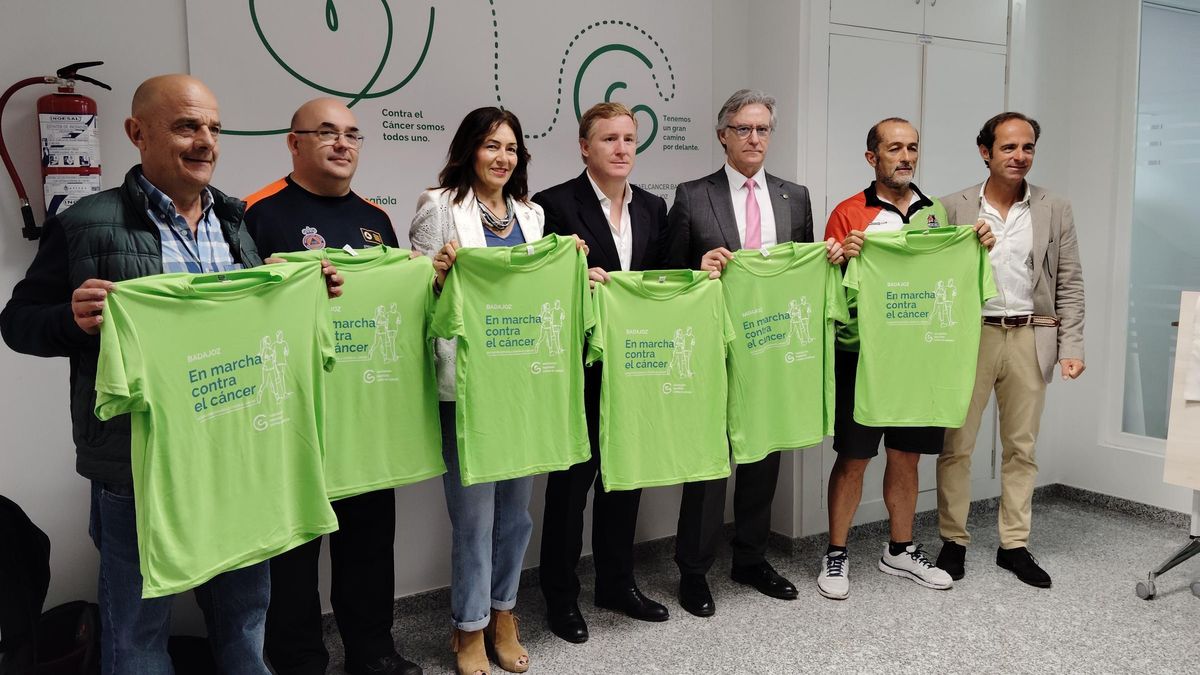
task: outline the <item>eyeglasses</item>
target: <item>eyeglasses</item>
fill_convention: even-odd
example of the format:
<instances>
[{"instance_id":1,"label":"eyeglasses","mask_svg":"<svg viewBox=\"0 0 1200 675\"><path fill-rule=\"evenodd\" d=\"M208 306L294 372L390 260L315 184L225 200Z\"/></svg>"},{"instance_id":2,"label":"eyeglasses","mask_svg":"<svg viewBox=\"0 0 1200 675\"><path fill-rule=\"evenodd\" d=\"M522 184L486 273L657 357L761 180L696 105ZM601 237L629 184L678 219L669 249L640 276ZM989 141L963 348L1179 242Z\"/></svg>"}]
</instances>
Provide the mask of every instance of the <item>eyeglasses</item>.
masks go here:
<instances>
[{"instance_id":1,"label":"eyeglasses","mask_svg":"<svg viewBox=\"0 0 1200 675\"><path fill-rule=\"evenodd\" d=\"M725 128L732 131L741 139L745 139L749 137L752 132L756 132L760 138L768 138L772 130L770 127L762 126L728 126Z\"/></svg>"},{"instance_id":2,"label":"eyeglasses","mask_svg":"<svg viewBox=\"0 0 1200 675\"><path fill-rule=\"evenodd\" d=\"M320 145L332 145L337 143L340 138L344 138L345 144L351 148L356 149L361 148L364 142L365 137L357 132L342 132L330 129L320 129L316 130L292 130L292 133L299 134L315 134L318 140Z\"/></svg>"}]
</instances>

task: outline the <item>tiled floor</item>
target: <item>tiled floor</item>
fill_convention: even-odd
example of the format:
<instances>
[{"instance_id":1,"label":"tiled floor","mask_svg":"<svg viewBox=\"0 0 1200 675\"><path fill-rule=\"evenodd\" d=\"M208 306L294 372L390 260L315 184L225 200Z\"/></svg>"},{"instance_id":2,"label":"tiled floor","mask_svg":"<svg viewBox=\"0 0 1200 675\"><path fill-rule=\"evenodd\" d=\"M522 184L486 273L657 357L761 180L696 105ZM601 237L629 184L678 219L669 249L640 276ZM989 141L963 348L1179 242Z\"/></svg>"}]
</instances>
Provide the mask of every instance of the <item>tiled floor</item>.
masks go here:
<instances>
[{"instance_id":1,"label":"tiled floor","mask_svg":"<svg viewBox=\"0 0 1200 675\"><path fill-rule=\"evenodd\" d=\"M671 620L656 624L638 622L591 605L590 558L582 563L584 595L580 602L592 636L584 645L567 644L547 631L537 585L528 573L518 603L523 642L531 654L531 673L801 673L805 672L974 673L1200 673L1200 598L1193 597L1188 584L1200 577L1200 555L1159 579L1157 599L1147 602L1135 597L1134 584L1188 539L1182 519L1108 505L1101 499L1084 499L1069 489L1043 491L1035 500L1035 538L1030 548L1054 578L1053 589L1029 588L995 565L995 511L977 508L971 518L975 541L968 550L967 576L949 591L934 591L878 571L875 566L887 536L880 523L855 528L850 538L851 594L844 602L819 597L814 585L824 538L800 540L791 554L772 552L776 568L800 587L800 598L790 602L770 599L728 580L728 553L719 558L709 578L717 605L717 615L703 620L684 612L675 601L677 575L668 550L660 541L639 548L638 575L642 590L670 607ZM444 590L398 601L395 633L400 651L432 673L453 672L453 658L448 648L448 592ZM939 546L932 514L920 515L917 535L935 557ZM329 673L341 673L340 641L332 629L327 633L333 659Z\"/></svg>"}]
</instances>

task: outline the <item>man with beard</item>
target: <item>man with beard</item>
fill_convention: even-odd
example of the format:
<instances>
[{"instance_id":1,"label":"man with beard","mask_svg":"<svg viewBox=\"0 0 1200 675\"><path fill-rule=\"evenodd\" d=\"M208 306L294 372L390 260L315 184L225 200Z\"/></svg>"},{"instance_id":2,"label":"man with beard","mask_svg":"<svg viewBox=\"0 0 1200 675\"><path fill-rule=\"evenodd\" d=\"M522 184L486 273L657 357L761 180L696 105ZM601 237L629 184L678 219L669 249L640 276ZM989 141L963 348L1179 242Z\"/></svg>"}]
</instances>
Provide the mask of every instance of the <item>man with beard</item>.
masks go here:
<instances>
[{"instance_id":1,"label":"man with beard","mask_svg":"<svg viewBox=\"0 0 1200 675\"><path fill-rule=\"evenodd\" d=\"M938 455L942 450L945 431L942 427L868 427L853 420L856 373L859 347L855 303L850 302L850 322L838 327L835 361L836 397L834 450L839 454L830 475L828 492L829 544L818 578L818 591L827 598L844 599L849 594L847 536L861 497L864 472L883 439L887 458L883 489L884 500L889 513L890 539L879 562L880 571L910 579L928 588L947 589L953 584L949 574L933 565L919 545L913 545L912 528L918 492L918 464L922 455ZM841 202L831 214L824 236L840 241L848 258L859 254L866 229L876 232L950 225L942 203L923 194L912 181L918 159L919 133L906 119L889 118L876 123L867 134L865 158L875 171L875 180L866 189ZM976 227L982 244L990 249L995 239L985 225Z\"/></svg>"}]
</instances>

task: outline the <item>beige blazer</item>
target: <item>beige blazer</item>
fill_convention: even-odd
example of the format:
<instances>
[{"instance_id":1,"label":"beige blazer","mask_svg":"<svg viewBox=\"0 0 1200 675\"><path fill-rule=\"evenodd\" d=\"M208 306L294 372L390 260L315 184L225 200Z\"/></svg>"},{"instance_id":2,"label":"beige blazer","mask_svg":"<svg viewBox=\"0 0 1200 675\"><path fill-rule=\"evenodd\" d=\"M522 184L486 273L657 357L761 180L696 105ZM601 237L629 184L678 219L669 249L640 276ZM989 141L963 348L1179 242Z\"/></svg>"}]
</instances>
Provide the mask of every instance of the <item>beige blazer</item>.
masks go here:
<instances>
[{"instance_id":1,"label":"beige blazer","mask_svg":"<svg viewBox=\"0 0 1200 675\"><path fill-rule=\"evenodd\" d=\"M1062 358L1084 359L1084 286L1071 205L1067 199L1050 193L1029 183L1031 220L1033 232L1033 258L1035 275L1033 293L1034 314L1059 318L1059 327L1034 327L1037 357L1045 382L1051 382L1056 364ZM977 221L982 183L942 198L950 222L956 224L972 224Z\"/></svg>"},{"instance_id":2,"label":"beige blazer","mask_svg":"<svg viewBox=\"0 0 1200 675\"><path fill-rule=\"evenodd\" d=\"M410 228L409 237L412 249L427 256L432 256L451 240L456 240L461 247L486 247L486 241L474 194L470 191L458 205L452 201L453 190L433 189L422 192L417 203L417 210ZM437 338L435 342L436 367L440 401L455 401L456 341ZM543 237L544 219L543 207L531 202L514 201L514 208L520 228L526 242L533 242Z\"/></svg>"}]
</instances>

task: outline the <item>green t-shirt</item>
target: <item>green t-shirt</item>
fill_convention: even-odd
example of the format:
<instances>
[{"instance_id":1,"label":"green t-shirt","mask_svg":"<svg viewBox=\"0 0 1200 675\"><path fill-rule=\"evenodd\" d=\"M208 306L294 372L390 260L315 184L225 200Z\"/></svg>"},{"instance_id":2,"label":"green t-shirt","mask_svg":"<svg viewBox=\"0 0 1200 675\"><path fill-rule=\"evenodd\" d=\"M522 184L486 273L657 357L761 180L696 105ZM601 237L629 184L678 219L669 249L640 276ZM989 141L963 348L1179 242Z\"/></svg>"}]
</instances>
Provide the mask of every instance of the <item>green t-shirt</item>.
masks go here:
<instances>
[{"instance_id":1,"label":"green t-shirt","mask_svg":"<svg viewBox=\"0 0 1200 675\"><path fill-rule=\"evenodd\" d=\"M436 307L432 333L440 338L457 338L456 373L456 429L461 478L463 486L559 470L589 459L590 451L583 405L583 349L585 334L594 326L585 257L573 238L550 235L535 242L509 247L460 248Z\"/></svg>"},{"instance_id":2,"label":"green t-shirt","mask_svg":"<svg viewBox=\"0 0 1200 675\"><path fill-rule=\"evenodd\" d=\"M931 198L932 204L924 207L913 213L908 222L902 226L901 230L925 230L932 224L945 224L950 222L944 206L941 201L935 198ZM836 338L837 348L848 351L857 351L859 347L859 337L856 317L857 313L857 307L855 299L851 297L847 303L849 315L848 320L837 325ZM872 232L867 223L855 226L866 233Z\"/></svg>"},{"instance_id":3,"label":"green t-shirt","mask_svg":"<svg viewBox=\"0 0 1200 675\"><path fill-rule=\"evenodd\" d=\"M324 371L334 368L334 349L326 287L318 263L284 263L219 274L164 274L120 282L106 300L96 381L96 414L102 421L127 412L131 417L131 456L143 598L180 593L224 572L258 563L338 528L324 484Z\"/></svg>"},{"instance_id":4,"label":"green t-shirt","mask_svg":"<svg viewBox=\"0 0 1200 675\"><path fill-rule=\"evenodd\" d=\"M729 452L726 433L727 380L726 369L727 345L736 338L728 319L720 283L709 279L706 271L675 270L611 273L609 282L595 285L597 326L589 342L588 363L603 361L600 413L601 472L605 490L621 490L714 479L729 475Z\"/></svg>"},{"instance_id":5,"label":"green t-shirt","mask_svg":"<svg viewBox=\"0 0 1200 675\"><path fill-rule=\"evenodd\" d=\"M983 302L997 294L987 253L971 227L947 227L932 229L867 234L861 254L849 261L843 284L857 295L861 340L855 396L854 420L866 426L938 426L956 428L963 424L974 387Z\"/></svg>"},{"instance_id":6,"label":"green t-shirt","mask_svg":"<svg viewBox=\"0 0 1200 675\"><path fill-rule=\"evenodd\" d=\"M379 246L350 253L339 248L274 254L291 262L329 258L345 281L343 296L329 301L338 367L327 379L325 480L330 500L413 483L444 473L434 360L429 331L434 306L432 262L426 257L411 258L408 250Z\"/></svg>"},{"instance_id":7,"label":"green t-shirt","mask_svg":"<svg viewBox=\"0 0 1200 675\"><path fill-rule=\"evenodd\" d=\"M740 463L757 462L775 450L807 447L820 443L825 435L833 433L835 388L833 360L834 322L848 320L840 269L827 261L825 243L800 244L791 241L768 248L766 257L758 248L737 251L721 276L727 310L737 337L731 345L729 360L729 435L735 460Z\"/></svg>"}]
</instances>

